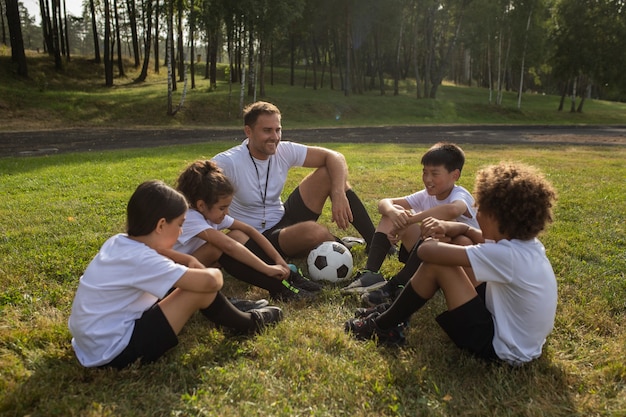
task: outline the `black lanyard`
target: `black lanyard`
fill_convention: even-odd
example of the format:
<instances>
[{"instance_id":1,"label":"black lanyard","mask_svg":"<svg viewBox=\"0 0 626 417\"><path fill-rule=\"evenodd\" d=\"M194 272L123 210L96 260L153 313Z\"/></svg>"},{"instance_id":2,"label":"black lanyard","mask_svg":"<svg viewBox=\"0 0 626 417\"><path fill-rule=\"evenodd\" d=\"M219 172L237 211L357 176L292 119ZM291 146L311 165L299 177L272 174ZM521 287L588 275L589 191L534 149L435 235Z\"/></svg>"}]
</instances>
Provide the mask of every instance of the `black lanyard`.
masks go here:
<instances>
[{"instance_id":1,"label":"black lanyard","mask_svg":"<svg viewBox=\"0 0 626 417\"><path fill-rule=\"evenodd\" d=\"M264 192L261 191L261 187L259 170L257 165L252 155L249 150L249 155L254 166L257 175L257 179L259 184L259 192L263 206L263 219L261 224L262 228L265 228L266 222L266 201L267 191L269 180L269 173L271 165L271 156L268 160L268 165L266 175L266 180Z\"/></svg>"}]
</instances>

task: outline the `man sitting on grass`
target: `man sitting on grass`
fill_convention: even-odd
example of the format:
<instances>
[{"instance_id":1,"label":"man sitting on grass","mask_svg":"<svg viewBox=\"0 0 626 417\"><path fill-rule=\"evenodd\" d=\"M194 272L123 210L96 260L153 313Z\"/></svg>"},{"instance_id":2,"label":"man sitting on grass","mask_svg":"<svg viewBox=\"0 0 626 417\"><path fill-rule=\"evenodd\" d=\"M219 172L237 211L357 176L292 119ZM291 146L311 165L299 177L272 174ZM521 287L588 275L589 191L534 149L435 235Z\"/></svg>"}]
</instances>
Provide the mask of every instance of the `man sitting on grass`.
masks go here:
<instances>
[{"instance_id":1,"label":"man sitting on grass","mask_svg":"<svg viewBox=\"0 0 626 417\"><path fill-rule=\"evenodd\" d=\"M457 346L485 360L501 360L514 365L519 365L539 357L546 339L553 327L557 303L557 286L553 269L537 236L552 219L552 208L557 196L549 182L533 168L525 165L502 163L482 170L477 174L475 193L479 230L462 223L438 220L431 218L424 220L421 227L425 242L418 248L418 255L424 261L392 306L382 305L366 310L358 310L357 317L345 322L345 330L358 339L377 339L380 343L399 344L404 342L403 327L407 320L441 289L447 304L447 310L437 317L437 321ZM454 245L445 242L460 236L470 238L474 244L469 246Z\"/></svg>"}]
</instances>

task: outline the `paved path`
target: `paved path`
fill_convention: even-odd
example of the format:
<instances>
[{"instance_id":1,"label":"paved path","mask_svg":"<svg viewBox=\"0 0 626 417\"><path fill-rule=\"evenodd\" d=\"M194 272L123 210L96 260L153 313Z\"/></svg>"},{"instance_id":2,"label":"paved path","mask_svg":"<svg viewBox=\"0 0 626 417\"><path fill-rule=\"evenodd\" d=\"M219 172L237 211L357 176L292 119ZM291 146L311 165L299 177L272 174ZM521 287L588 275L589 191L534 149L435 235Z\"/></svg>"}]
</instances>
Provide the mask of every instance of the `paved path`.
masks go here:
<instances>
[{"instance_id":1,"label":"paved path","mask_svg":"<svg viewBox=\"0 0 626 417\"><path fill-rule=\"evenodd\" d=\"M626 126L463 126L403 126L348 128L295 129L285 130L282 138L308 144L323 142L382 143L413 143L430 144L444 140L462 144L515 144L524 143L626 146ZM34 131L0 132L0 157L6 156L35 155L69 152L161 146L179 144L189 144L210 141L232 141L234 145L244 138L242 129L112 129L85 128L81 129Z\"/></svg>"}]
</instances>

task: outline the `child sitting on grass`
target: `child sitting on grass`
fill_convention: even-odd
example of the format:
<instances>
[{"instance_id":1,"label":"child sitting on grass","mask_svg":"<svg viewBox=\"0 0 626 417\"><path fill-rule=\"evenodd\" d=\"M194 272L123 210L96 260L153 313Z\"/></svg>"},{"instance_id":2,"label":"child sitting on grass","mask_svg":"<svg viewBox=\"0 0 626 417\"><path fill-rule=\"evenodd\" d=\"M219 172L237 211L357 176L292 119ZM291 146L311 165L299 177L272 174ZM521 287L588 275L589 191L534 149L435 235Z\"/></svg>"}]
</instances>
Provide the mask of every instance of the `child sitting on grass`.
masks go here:
<instances>
[{"instance_id":1,"label":"child sitting on grass","mask_svg":"<svg viewBox=\"0 0 626 417\"><path fill-rule=\"evenodd\" d=\"M406 321L441 289L447 304L447 310L437 317L437 321L457 346L485 360L500 360L515 365L526 363L540 356L546 339L553 327L557 303L557 285L553 269L537 236L552 220L552 208L557 196L551 185L538 171L526 165L501 163L481 170L477 175L474 194L477 202L477 219L481 230L459 223L428 218L423 221L421 228L425 240L417 252L423 262L409 283L391 306L385 305L358 311L357 317L346 322L344 329L358 339L376 339L381 343L400 344L404 342L403 328ZM444 241L464 236L472 240L473 245L463 246L449 244Z\"/></svg>"},{"instance_id":2,"label":"child sitting on grass","mask_svg":"<svg viewBox=\"0 0 626 417\"><path fill-rule=\"evenodd\" d=\"M224 283L220 269L205 267L192 256L174 252L172 248L181 232L188 205L183 195L159 181L149 181L139 185L127 204L127 233L116 235L108 239L88 266L80 280L73 303L68 325L73 338L71 342L80 363L86 367L101 367L124 368L139 359L143 363L153 362L178 343L177 335L195 311L199 311L215 324L233 329L239 333L253 333L282 319L282 311L276 307L267 307L244 313L235 308L219 291Z\"/></svg>"},{"instance_id":3,"label":"child sitting on grass","mask_svg":"<svg viewBox=\"0 0 626 417\"><path fill-rule=\"evenodd\" d=\"M182 233L173 249L192 255L205 265L220 266L235 278L267 290L272 298L286 301L312 297L314 292L321 290L321 286L305 278L298 273L291 270L286 262L265 236L251 226L228 215L235 188L214 161L199 160L188 165L178 177L176 188L188 199L190 206Z\"/></svg>"},{"instance_id":4,"label":"child sitting on grass","mask_svg":"<svg viewBox=\"0 0 626 417\"><path fill-rule=\"evenodd\" d=\"M391 302L399 294L422 262L416 253L421 240L420 222L426 218L431 217L443 220L456 220L478 229L474 209L474 199L468 190L456 184L461 175L465 160L464 152L458 145L446 142L440 142L433 145L421 158L423 189L407 196L381 199L378 206L381 217L371 243L365 268L352 283L342 289L342 293L347 294L353 293L360 294L364 305L371 306ZM401 242L398 259L406 265L387 282L379 271L392 245ZM460 239L453 243L462 244L472 243Z\"/></svg>"}]
</instances>

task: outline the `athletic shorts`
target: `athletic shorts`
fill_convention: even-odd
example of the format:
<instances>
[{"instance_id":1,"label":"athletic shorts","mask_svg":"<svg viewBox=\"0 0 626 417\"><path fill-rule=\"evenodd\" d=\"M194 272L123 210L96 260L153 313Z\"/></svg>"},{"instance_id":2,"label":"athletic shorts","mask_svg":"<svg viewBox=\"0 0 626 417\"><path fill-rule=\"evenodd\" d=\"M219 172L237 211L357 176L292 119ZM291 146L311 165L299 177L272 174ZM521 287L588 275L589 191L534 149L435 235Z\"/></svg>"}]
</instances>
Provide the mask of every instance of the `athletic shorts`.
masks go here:
<instances>
[{"instance_id":1,"label":"athletic shorts","mask_svg":"<svg viewBox=\"0 0 626 417\"><path fill-rule=\"evenodd\" d=\"M319 215L308 208L303 201L298 186L292 192L284 203L284 214L282 218L277 224L263 232L263 234L279 252L284 257L285 255L280 247L278 239L280 231L284 228L295 224L307 221L316 221L319 219Z\"/></svg>"},{"instance_id":2,"label":"athletic shorts","mask_svg":"<svg viewBox=\"0 0 626 417\"><path fill-rule=\"evenodd\" d=\"M142 364L150 363L155 361L163 355L164 353L178 344L178 339L158 304L154 304L151 308L145 311L139 319L135 320L135 326L130 340L128 345L117 357L107 364L101 366L101 368L106 368L110 367L120 369L124 368L140 359Z\"/></svg>"},{"instance_id":3,"label":"athletic shorts","mask_svg":"<svg viewBox=\"0 0 626 417\"><path fill-rule=\"evenodd\" d=\"M482 283L476 289L478 293L476 297L464 304L452 310L444 312L435 319L441 327L458 347L469 352L482 359L489 361L497 361L499 360L493 347L494 325L492 315L486 307L484 300L486 287L486 283Z\"/></svg>"}]
</instances>

